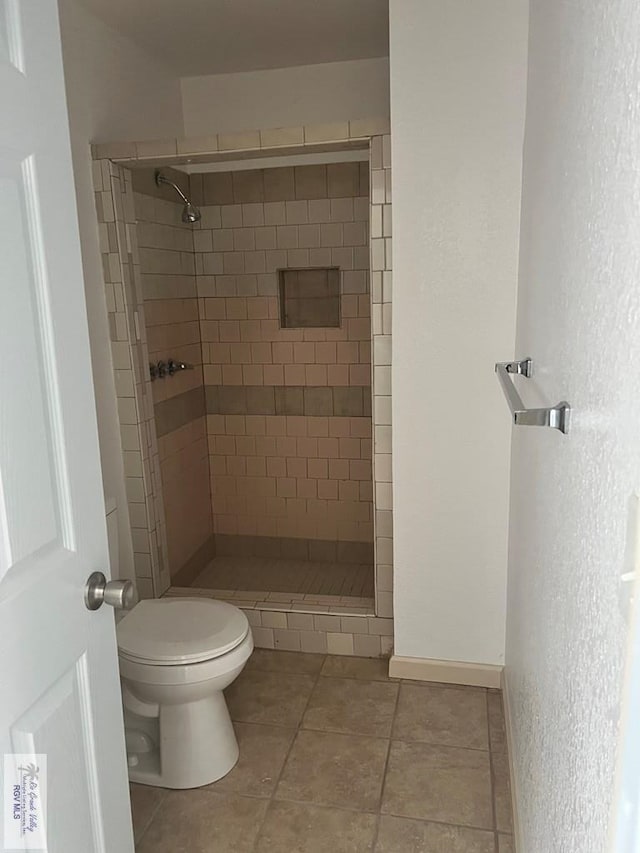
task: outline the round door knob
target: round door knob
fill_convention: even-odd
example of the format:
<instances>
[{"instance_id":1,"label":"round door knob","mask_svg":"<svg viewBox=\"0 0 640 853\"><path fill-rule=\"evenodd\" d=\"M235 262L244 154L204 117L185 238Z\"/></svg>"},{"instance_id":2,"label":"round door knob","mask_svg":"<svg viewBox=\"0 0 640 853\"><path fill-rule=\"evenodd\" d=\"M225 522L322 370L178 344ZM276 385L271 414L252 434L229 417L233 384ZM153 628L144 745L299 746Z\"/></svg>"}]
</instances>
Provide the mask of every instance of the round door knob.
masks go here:
<instances>
[{"instance_id":1,"label":"round door knob","mask_svg":"<svg viewBox=\"0 0 640 853\"><path fill-rule=\"evenodd\" d=\"M127 610L132 608L136 602L136 590L133 580L115 580L107 581L106 576L101 572L94 572L89 577L85 589L85 603L88 609L97 610L104 602L117 609Z\"/></svg>"}]
</instances>

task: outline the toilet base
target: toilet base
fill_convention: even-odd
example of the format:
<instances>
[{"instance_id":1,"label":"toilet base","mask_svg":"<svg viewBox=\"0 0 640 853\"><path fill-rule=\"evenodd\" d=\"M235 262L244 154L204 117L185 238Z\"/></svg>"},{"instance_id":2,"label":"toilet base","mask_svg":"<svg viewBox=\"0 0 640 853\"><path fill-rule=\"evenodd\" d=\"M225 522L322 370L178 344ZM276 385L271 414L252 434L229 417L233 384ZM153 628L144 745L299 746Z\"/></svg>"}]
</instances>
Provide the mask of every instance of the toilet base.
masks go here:
<instances>
[{"instance_id":1,"label":"toilet base","mask_svg":"<svg viewBox=\"0 0 640 853\"><path fill-rule=\"evenodd\" d=\"M177 789L195 788L210 784L225 776L237 763L240 752L222 690L197 701L180 704L161 705L157 718L141 717L125 708L125 730L129 732L128 743L129 777L132 782L153 786ZM141 752L130 748L137 742L141 745Z\"/></svg>"}]
</instances>

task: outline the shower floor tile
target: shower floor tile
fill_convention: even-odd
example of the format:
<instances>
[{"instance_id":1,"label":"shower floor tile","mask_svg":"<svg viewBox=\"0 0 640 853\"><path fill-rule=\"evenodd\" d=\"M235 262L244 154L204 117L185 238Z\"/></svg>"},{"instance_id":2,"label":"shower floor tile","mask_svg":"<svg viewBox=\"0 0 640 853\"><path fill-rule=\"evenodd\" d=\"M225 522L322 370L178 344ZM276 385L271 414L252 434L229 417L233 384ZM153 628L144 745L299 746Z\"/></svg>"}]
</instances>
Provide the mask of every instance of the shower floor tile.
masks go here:
<instances>
[{"instance_id":1,"label":"shower floor tile","mask_svg":"<svg viewBox=\"0 0 640 853\"><path fill-rule=\"evenodd\" d=\"M253 557L221 556L214 559L193 581L192 588L243 591L261 590L267 592L296 593L308 595L344 596L366 598L374 596L374 577L373 567L369 565L302 561Z\"/></svg>"}]
</instances>

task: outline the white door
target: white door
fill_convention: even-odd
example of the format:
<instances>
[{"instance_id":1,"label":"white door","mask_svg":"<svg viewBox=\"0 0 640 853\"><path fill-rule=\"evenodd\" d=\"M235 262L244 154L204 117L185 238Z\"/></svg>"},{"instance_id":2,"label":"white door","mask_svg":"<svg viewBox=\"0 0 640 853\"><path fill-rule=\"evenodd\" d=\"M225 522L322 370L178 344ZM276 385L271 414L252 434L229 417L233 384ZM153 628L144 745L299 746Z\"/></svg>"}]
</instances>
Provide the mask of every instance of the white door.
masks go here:
<instances>
[{"instance_id":1,"label":"white door","mask_svg":"<svg viewBox=\"0 0 640 853\"><path fill-rule=\"evenodd\" d=\"M3 763L0 850L44 849L50 853L130 853L133 849L113 611L108 605L91 613L82 599L88 574L98 569L108 574L108 554L82 278L56 0L0 0L0 759ZM29 821L41 818L32 792L46 796L46 847ZM20 754L20 771L11 767L10 754ZM22 839L16 839L17 825L26 820Z\"/></svg>"}]
</instances>

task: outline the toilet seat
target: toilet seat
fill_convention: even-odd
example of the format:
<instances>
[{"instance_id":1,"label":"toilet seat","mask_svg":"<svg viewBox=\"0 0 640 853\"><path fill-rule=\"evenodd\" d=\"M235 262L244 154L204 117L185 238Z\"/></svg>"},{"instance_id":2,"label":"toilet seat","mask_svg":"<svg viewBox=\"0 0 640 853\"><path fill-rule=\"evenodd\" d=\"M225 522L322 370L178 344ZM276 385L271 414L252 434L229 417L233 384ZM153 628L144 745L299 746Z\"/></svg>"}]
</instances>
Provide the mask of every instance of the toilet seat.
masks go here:
<instances>
[{"instance_id":1,"label":"toilet seat","mask_svg":"<svg viewBox=\"0 0 640 853\"><path fill-rule=\"evenodd\" d=\"M119 655L134 662L160 666L172 666L201 662L214 659L228 653L242 643L249 631L249 625L245 615L239 608L224 602L202 598L163 598L142 601L121 620L117 627Z\"/></svg>"}]
</instances>

